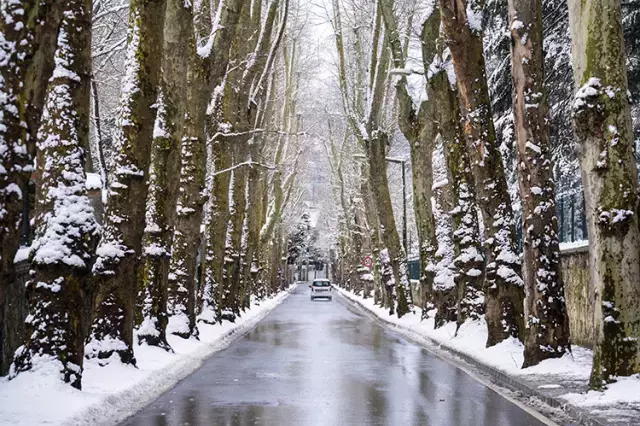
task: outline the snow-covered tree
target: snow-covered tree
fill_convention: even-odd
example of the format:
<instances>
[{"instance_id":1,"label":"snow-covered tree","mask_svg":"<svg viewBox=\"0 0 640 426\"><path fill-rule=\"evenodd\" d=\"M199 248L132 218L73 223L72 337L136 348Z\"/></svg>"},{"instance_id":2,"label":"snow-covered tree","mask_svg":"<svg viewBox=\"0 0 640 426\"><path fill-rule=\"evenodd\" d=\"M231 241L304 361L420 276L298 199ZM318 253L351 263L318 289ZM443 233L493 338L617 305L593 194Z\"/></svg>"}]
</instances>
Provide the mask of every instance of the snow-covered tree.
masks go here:
<instances>
[{"instance_id":1,"label":"snow-covered tree","mask_svg":"<svg viewBox=\"0 0 640 426\"><path fill-rule=\"evenodd\" d=\"M524 242L523 273L526 296L525 303L525 317L526 323L524 361L523 367L534 365L547 358L563 356L570 348L569 328L560 263L558 228L555 205L555 188L553 180L553 167L547 121L547 93L544 80L543 33L542 24L542 0L509 0L509 17L512 40L513 105L518 158L518 178L522 203L523 236Z\"/></svg>"},{"instance_id":2,"label":"snow-covered tree","mask_svg":"<svg viewBox=\"0 0 640 426\"><path fill-rule=\"evenodd\" d=\"M231 42L235 35L240 13L244 0L226 1L224 10L216 11L216 20L212 23L210 13L210 3L206 1L200 3L194 14L195 32L189 40L189 49L187 82L187 107L181 144L181 155L180 178L173 241L173 251L170 266L169 280L170 286L169 311L170 317L169 326L173 333L186 337L196 333L196 304L196 282L198 249L200 245L201 223L204 214L203 209L207 195L204 191L206 170L205 125L207 121L207 107L210 101L215 105L219 102L224 85L224 78L229 60ZM204 300L210 300L211 291L204 277L200 284ZM201 254L203 271L210 260L205 250Z\"/></svg>"},{"instance_id":3,"label":"snow-covered tree","mask_svg":"<svg viewBox=\"0 0 640 426\"><path fill-rule=\"evenodd\" d=\"M13 376L28 370L52 370L59 373L62 380L77 388L81 388L85 341L90 318L93 296L96 290L90 278L98 226L87 194L85 164L88 155L89 117L89 87L91 75L90 41L91 35L90 4L84 0L72 0L65 4L55 52L55 67L49 83L40 129L37 135L37 172L39 179L36 210L36 238L31 248L32 274L28 284L29 315L25 321L27 330L25 343L17 350L12 372Z\"/></svg>"},{"instance_id":4,"label":"snow-covered tree","mask_svg":"<svg viewBox=\"0 0 640 426\"><path fill-rule=\"evenodd\" d=\"M388 49L389 35L382 22L379 5L375 5L372 23L371 49L369 53L369 66L365 65L364 54L364 47L359 43L355 62L347 62L345 48L342 20L343 11L339 1L335 0L332 4L333 8L333 25L335 33L335 42L338 59L338 80L346 119L366 154L368 165L367 171L370 193L381 232L381 248L379 253L382 275L390 310L400 317L411 310L411 296L407 272L406 254L399 237L390 196L387 172L387 156L389 141L389 135L383 124L385 114L387 79L390 62L390 53ZM360 86L352 87L346 71L349 66L355 66L355 82L360 82ZM367 96L362 95L363 90Z\"/></svg>"},{"instance_id":5,"label":"snow-covered tree","mask_svg":"<svg viewBox=\"0 0 640 426\"><path fill-rule=\"evenodd\" d=\"M477 199L484 220L486 269L485 298L485 313L488 329L487 346L494 345L511 336L520 337L524 328L522 310L524 297L523 282L520 276L520 262L516 252L515 223L501 156L497 143L490 103L483 48L483 32L481 14L481 2L474 0L440 0L443 27L447 44L450 50L458 86L458 92L464 124L464 133L471 162L471 167L475 180Z\"/></svg>"},{"instance_id":6,"label":"snow-covered tree","mask_svg":"<svg viewBox=\"0 0 640 426\"><path fill-rule=\"evenodd\" d=\"M125 70L122 86L115 141L117 152L115 159L116 166L110 179L108 202L105 210L104 225L93 270L99 281L98 309L93 323L87 356L102 359L110 358L113 353L118 353L122 362L135 364L133 349L133 332L140 266L138 259L142 252L142 239L144 231L147 188L147 178L155 117L155 105L160 75L165 4L164 0L144 1L132 0L129 9L129 24Z\"/></svg>"},{"instance_id":7,"label":"snow-covered tree","mask_svg":"<svg viewBox=\"0 0 640 426\"><path fill-rule=\"evenodd\" d=\"M142 307L142 321L138 334L139 340L151 345L169 348L166 338L166 329L168 322L167 308L169 267L177 191L179 167L180 163L179 146L183 130L186 105L186 81L183 76L187 73L188 51L183 46L184 40L188 40L193 31L191 5L180 0L167 0L161 77L156 104L156 112L150 158L147 204L145 216L144 245L142 255L144 264L140 286L139 302Z\"/></svg>"},{"instance_id":8,"label":"snow-covered tree","mask_svg":"<svg viewBox=\"0 0 640 426\"><path fill-rule=\"evenodd\" d=\"M28 202L28 183L32 173L36 140L48 82L53 70L56 39L62 12L62 3L55 1L43 0L12 1L8 0L0 2L0 54L3 59L0 64L0 108L2 112L0 116L0 323L4 323L5 311L19 304L14 298L23 298L23 291L7 288L15 282L14 260L25 224L29 225L29 218L22 215L30 209ZM0 335L0 374L6 373L12 360L15 342L21 340L20 336L13 336L14 330L19 329L17 324L7 324L7 332ZM15 316L7 314L7 320Z\"/></svg>"}]
</instances>

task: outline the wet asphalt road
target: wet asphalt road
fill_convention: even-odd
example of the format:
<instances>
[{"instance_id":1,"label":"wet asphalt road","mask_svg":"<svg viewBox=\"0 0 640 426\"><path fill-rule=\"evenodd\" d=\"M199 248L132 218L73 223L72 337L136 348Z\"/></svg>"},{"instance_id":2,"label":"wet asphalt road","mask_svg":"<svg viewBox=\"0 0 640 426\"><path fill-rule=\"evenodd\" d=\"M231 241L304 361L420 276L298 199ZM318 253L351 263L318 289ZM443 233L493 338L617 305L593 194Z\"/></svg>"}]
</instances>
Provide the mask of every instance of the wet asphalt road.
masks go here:
<instances>
[{"instance_id":1,"label":"wet asphalt road","mask_svg":"<svg viewBox=\"0 0 640 426\"><path fill-rule=\"evenodd\" d=\"M251 331L228 348L215 354L199 369L138 414L124 422L121 426L226 425L402 425L450 425L523 426L544 424L531 415L460 370L432 355L423 348L380 326L339 296L331 302L309 300L309 288L301 284L288 298Z\"/></svg>"}]
</instances>

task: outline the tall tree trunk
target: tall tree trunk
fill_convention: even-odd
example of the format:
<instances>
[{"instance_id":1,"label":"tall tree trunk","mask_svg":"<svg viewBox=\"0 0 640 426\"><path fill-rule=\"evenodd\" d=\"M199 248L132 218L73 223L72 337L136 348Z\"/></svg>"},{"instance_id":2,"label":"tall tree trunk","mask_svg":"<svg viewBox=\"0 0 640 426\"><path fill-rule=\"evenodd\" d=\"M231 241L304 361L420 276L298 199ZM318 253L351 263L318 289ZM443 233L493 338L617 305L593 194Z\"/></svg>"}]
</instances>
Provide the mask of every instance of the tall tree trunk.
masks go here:
<instances>
[{"instance_id":1,"label":"tall tree trunk","mask_svg":"<svg viewBox=\"0 0 640 426\"><path fill-rule=\"evenodd\" d=\"M0 90L0 107L3 112L0 122L0 325L0 375L7 373L15 351L22 341L22 324L13 323L13 318L22 323L22 313L15 312L24 297L24 289L16 283L14 259L20 244L20 236L29 223L29 217L23 217L23 213L29 211L28 183L32 173L36 139L48 81L53 70L58 30L62 13L62 3L49 0L39 1L27 0L3 4L0 16L0 33L2 37L0 52L3 58L0 68L2 83Z\"/></svg>"},{"instance_id":2,"label":"tall tree trunk","mask_svg":"<svg viewBox=\"0 0 640 426\"><path fill-rule=\"evenodd\" d=\"M142 324L138 333L138 341L170 350L166 337L166 330L168 322L167 304L168 294L168 278L175 211L180 158L177 154L183 130L185 113L187 82L183 77L187 74L188 60L188 51L183 46L184 41L189 39L192 29L192 13L190 4L179 0L167 0L161 80L156 104L157 112L154 130L149 171L149 188L147 200L146 221L142 259L144 263L142 278L140 284L140 303L142 307Z\"/></svg>"},{"instance_id":3,"label":"tall tree trunk","mask_svg":"<svg viewBox=\"0 0 640 426\"><path fill-rule=\"evenodd\" d=\"M244 268L243 275L243 280L247 290L245 304L245 308L249 299L249 295L254 293L256 289L256 284L255 280L258 270L258 263L256 257L256 251L258 244L260 229L261 195L260 189L261 183L261 173L258 167L253 166L248 171L248 178L247 202L246 209L247 213L246 224L246 246L244 250L243 263ZM253 147L250 147L252 161L256 156Z\"/></svg>"},{"instance_id":4,"label":"tall tree trunk","mask_svg":"<svg viewBox=\"0 0 640 426\"><path fill-rule=\"evenodd\" d=\"M225 296L225 288L223 284L225 259L225 250L227 238L227 229L229 213L229 188L232 172L223 172L231 167L230 139L219 133L212 141L212 155L216 173L213 177L213 187L209 208L208 221L205 225L206 232L204 253L203 251L202 284L205 288L205 296L203 312L201 320L208 323L220 322L222 318L222 300ZM220 129L209 130L211 136Z\"/></svg>"},{"instance_id":5,"label":"tall tree trunk","mask_svg":"<svg viewBox=\"0 0 640 426\"><path fill-rule=\"evenodd\" d=\"M511 336L522 339L524 328L522 309L524 298L523 282L520 276L520 262L516 251L515 223L501 156L498 147L492 118L483 51L480 4L471 0L440 0L443 28L447 43L450 49L457 81L459 98L464 124L464 133L471 162L471 168L476 181L477 202L481 209L484 222L486 251L485 313L488 329L487 346L492 346Z\"/></svg>"},{"instance_id":6,"label":"tall tree trunk","mask_svg":"<svg viewBox=\"0 0 640 426\"><path fill-rule=\"evenodd\" d=\"M565 304L564 289L561 271L552 160L547 121L548 110L546 90L544 84L544 58L543 53L542 0L509 0L509 15L512 41L511 46L512 70L514 91L513 98L516 139L518 155L518 178L522 203L524 250L523 274L526 294L525 307L526 328L525 333L524 367L535 365L547 358L561 357L570 347L569 323Z\"/></svg>"},{"instance_id":7,"label":"tall tree trunk","mask_svg":"<svg viewBox=\"0 0 640 426\"><path fill-rule=\"evenodd\" d=\"M388 141L388 135L381 130L377 130L367 143L368 147L369 169L369 181L382 232L382 239L384 247L380 255L384 270L386 264L391 268L391 275L387 274L387 279L385 283L391 294L395 293L397 303L396 310L397 317L401 317L410 311L411 296L409 287L406 255L397 231L390 195L387 176L386 156Z\"/></svg>"},{"instance_id":8,"label":"tall tree trunk","mask_svg":"<svg viewBox=\"0 0 640 426\"><path fill-rule=\"evenodd\" d=\"M451 216L455 257L453 261L456 273L453 283L447 282L447 274L442 279L436 282L436 292L435 303L437 310L435 324L437 328L446 322L456 320L459 327L468 318L477 319L477 314L482 311L483 290L482 290L484 266L478 227L477 206L474 193L474 182L461 125L459 104L456 90L452 89L443 64L443 69L432 76L428 87L429 98L437 107L436 118L442 138L447 166L447 177L452 190L453 208L450 212Z\"/></svg>"},{"instance_id":9,"label":"tall tree trunk","mask_svg":"<svg viewBox=\"0 0 640 426\"><path fill-rule=\"evenodd\" d=\"M249 119L251 109L248 102L250 89L244 88L244 76L246 68L239 65L253 53L260 35L260 21L252 20L253 8L248 6L242 9L238 24L237 35L231 46L230 70L225 77L225 89L221 112L218 121L225 124L225 132L240 134L227 144L230 151L230 164L237 165L247 160L247 145L254 122ZM228 205L227 221L224 225L226 234L224 252L217 254L224 256L222 281L218 283L222 296L219 301L222 318L233 322L239 313L240 294L239 293L243 278L239 275L240 257L245 207L246 171L241 167L233 170L229 188L230 193ZM214 188L222 177L215 176L214 181ZM258 24L254 29L253 23Z\"/></svg>"},{"instance_id":10,"label":"tall tree trunk","mask_svg":"<svg viewBox=\"0 0 640 426\"><path fill-rule=\"evenodd\" d=\"M241 272L241 255L245 220L246 206L247 172L245 166L234 169L233 185L231 190L233 203L230 211L228 247L228 256L229 260L226 273L227 285L231 292L229 302L227 309L231 312L230 320L233 320L235 316L240 314L240 310L243 297L244 278ZM247 161L247 147L245 141L240 141L234 148L234 152L235 164L240 164Z\"/></svg>"},{"instance_id":11,"label":"tall tree trunk","mask_svg":"<svg viewBox=\"0 0 640 426\"><path fill-rule=\"evenodd\" d=\"M197 335L196 318L196 289L197 259L198 249L201 245L201 234L200 229L206 196L203 192L205 185L206 161L205 136L204 132L207 107L212 93L221 93L223 78L227 69L231 44L244 0L227 1L219 17L219 24L214 41L210 40L211 29L209 1L202 2L199 9L193 11L195 32L189 41L189 52L187 78L187 110L181 144L181 162L177 204L169 278L169 328L173 334L187 338L191 335ZM204 268L205 261L204 250L201 254L201 263ZM214 96L214 102L220 101Z\"/></svg>"},{"instance_id":12,"label":"tall tree trunk","mask_svg":"<svg viewBox=\"0 0 640 426\"><path fill-rule=\"evenodd\" d=\"M434 217L431 202L433 195L433 180L432 159L437 133L437 123L433 118L438 105L432 100L435 95L431 90L434 86L428 82L428 100L422 102L418 111L414 106L414 102L408 91L406 77L402 76L396 84L396 94L398 101L398 126L409 142L411 158L414 208L420 251L420 257L422 268L420 276L420 285L424 292L423 307L425 311L429 308L436 270L435 257L437 246ZM404 51L402 47L392 0L382 0L380 4L383 17L388 32L394 68L401 69L405 68ZM432 64L435 54L435 49L440 21L440 15L437 8L424 23L421 38L422 42L423 62L426 69ZM448 91L447 84L441 87Z\"/></svg>"},{"instance_id":13,"label":"tall tree trunk","mask_svg":"<svg viewBox=\"0 0 640 426\"><path fill-rule=\"evenodd\" d=\"M627 93L628 87L621 21L620 0L571 0L568 5L572 39L572 56L576 93L574 105L574 126L578 142L578 150L584 190L589 240L589 260L591 281L594 285L595 303L595 342L593 367L590 382L592 388L599 389L619 376L627 376L640 372L640 310L638 305L640 298L640 238L638 226L637 193L638 182L629 104Z\"/></svg>"},{"instance_id":14,"label":"tall tree trunk","mask_svg":"<svg viewBox=\"0 0 640 426\"><path fill-rule=\"evenodd\" d=\"M106 360L116 351L123 363L135 364L133 349L133 332L138 280L141 272L139 257L142 251L142 239L144 231L147 189L147 172L149 165L155 115L153 106L157 98L162 53L165 0L132 0L130 6L128 43L122 92L117 122L118 132L115 138L117 153L115 162L117 166L110 184L108 202L105 211L102 238L97 251L98 256L93 270L100 284L97 311L88 348L88 356Z\"/></svg>"},{"instance_id":15,"label":"tall tree trunk","mask_svg":"<svg viewBox=\"0 0 640 426\"><path fill-rule=\"evenodd\" d=\"M382 283L381 276L380 250L381 244L379 222L377 212L374 205L368 178L369 174L367 169L369 164L363 163L361 167L360 176L360 184L359 193L363 200L365 215L367 223L367 235L371 242L371 254L374 259L373 271L374 302L389 309L393 313L394 305L386 293L386 289Z\"/></svg>"},{"instance_id":16,"label":"tall tree trunk","mask_svg":"<svg viewBox=\"0 0 640 426\"><path fill-rule=\"evenodd\" d=\"M12 376L49 362L59 370L62 380L80 390L82 376L85 340L90 320L92 287L89 279L98 229L86 188L85 159L88 153L91 65L91 2L84 0L70 0L66 5L59 32L55 58L56 66L49 84L41 127L38 133L38 171L41 178L36 208L37 216L36 238L32 250L32 275L27 288L30 315L25 322L27 330L25 344L17 351Z\"/></svg>"},{"instance_id":17,"label":"tall tree trunk","mask_svg":"<svg viewBox=\"0 0 640 426\"><path fill-rule=\"evenodd\" d=\"M373 50L371 58L370 67L371 83L367 108L368 114L363 120L364 126L355 126L354 131L358 133L366 148L369 167L369 182L377 212L382 235L381 239L383 248L380 253L383 282L396 298L396 313L400 318L411 310L411 294L409 282L405 249L401 245L395 221L388 185L386 155L389 142L387 133L379 124L383 116L384 97L389 64L389 31L383 31L381 51ZM374 40L378 40L383 29L380 17L376 17L373 34ZM379 12L381 8L379 3L377 7Z\"/></svg>"}]
</instances>

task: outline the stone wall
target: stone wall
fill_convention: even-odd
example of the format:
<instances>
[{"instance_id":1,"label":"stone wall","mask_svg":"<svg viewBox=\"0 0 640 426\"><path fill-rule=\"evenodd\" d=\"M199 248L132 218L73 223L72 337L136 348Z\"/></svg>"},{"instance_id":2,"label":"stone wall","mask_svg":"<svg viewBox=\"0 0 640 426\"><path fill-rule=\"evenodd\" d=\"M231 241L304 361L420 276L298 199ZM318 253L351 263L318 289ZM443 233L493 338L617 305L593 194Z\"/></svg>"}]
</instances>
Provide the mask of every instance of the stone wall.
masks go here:
<instances>
[{"instance_id":1,"label":"stone wall","mask_svg":"<svg viewBox=\"0 0 640 426\"><path fill-rule=\"evenodd\" d=\"M565 295L570 325L571 339L574 344L592 348L594 326L593 322L594 308L594 292L589 277L588 252L588 245L563 250L561 256L562 270L565 288Z\"/></svg>"}]
</instances>

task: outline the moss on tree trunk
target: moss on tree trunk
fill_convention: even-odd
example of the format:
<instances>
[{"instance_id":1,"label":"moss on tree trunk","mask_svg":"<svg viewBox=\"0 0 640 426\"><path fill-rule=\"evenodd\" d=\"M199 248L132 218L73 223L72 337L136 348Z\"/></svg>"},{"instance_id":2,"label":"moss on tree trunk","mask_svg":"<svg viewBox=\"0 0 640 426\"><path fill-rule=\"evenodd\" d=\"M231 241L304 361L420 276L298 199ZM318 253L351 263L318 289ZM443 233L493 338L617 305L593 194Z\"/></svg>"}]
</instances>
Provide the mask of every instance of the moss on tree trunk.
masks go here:
<instances>
[{"instance_id":1,"label":"moss on tree trunk","mask_svg":"<svg viewBox=\"0 0 640 426\"><path fill-rule=\"evenodd\" d=\"M572 57L575 85L577 91L574 103L574 127L578 143L578 153L584 190L589 242L589 263L591 280L594 284L595 304L595 328L594 359L590 382L591 389L600 389L617 376L627 376L640 372L640 305L640 232L638 228L637 194L638 184L629 101L627 95L628 86L621 20L620 0L569 0L569 12L572 40Z\"/></svg>"},{"instance_id":2,"label":"moss on tree trunk","mask_svg":"<svg viewBox=\"0 0 640 426\"><path fill-rule=\"evenodd\" d=\"M470 0L440 0L443 28L447 44L450 49L457 81L460 106L464 123L463 129L475 182L476 200L482 212L486 236L485 243L486 272L485 277L485 314L488 330L487 346L494 345L511 336L521 338L524 328L521 305L525 299L519 259L516 252L515 223L501 156L496 140L485 68L482 39L482 29L470 24L478 22L480 11L477 3ZM476 15L469 19L467 12Z\"/></svg>"},{"instance_id":3,"label":"moss on tree trunk","mask_svg":"<svg viewBox=\"0 0 640 426\"><path fill-rule=\"evenodd\" d=\"M547 121L548 110L544 77L544 68L542 20L542 0L509 0L509 13L512 43L511 48L513 83L514 88L513 99L518 162L518 178L522 203L524 256L523 269L526 296L525 303L525 318L527 322L525 333L524 367L535 365L544 359L562 357L570 348L569 324L564 295L564 289L561 271L552 160Z\"/></svg>"},{"instance_id":4,"label":"moss on tree trunk","mask_svg":"<svg viewBox=\"0 0 640 426\"><path fill-rule=\"evenodd\" d=\"M12 372L12 376L46 363L52 364L59 370L62 380L79 389L81 385L85 339L89 324L94 288L89 278L94 257L97 226L86 188L85 162L87 153L89 125L89 86L91 75L91 13L90 2L83 0L73 0L65 4L55 55L56 68L48 87L42 122L38 135L38 174L40 178L36 209L36 236L31 253L32 269L27 288L30 314L25 321L26 329L24 345L17 350Z\"/></svg>"},{"instance_id":5,"label":"moss on tree trunk","mask_svg":"<svg viewBox=\"0 0 640 426\"><path fill-rule=\"evenodd\" d=\"M17 347L14 343L22 341L23 336L18 334L22 327L16 321L22 322L20 315L16 315L15 308L24 303L22 290L8 287L20 285L16 280L14 261L24 227L23 211L30 209L26 192L33 169L32 165L35 152L36 135L39 125L49 79L53 70L58 30L62 13L62 3L48 0L42 1L27 0L5 4L0 19L0 29L4 42L0 49L3 59L0 69L3 84L0 90L0 107L3 112L0 122L0 321L5 332L0 333L0 376L7 373Z\"/></svg>"},{"instance_id":6,"label":"moss on tree trunk","mask_svg":"<svg viewBox=\"0 0 640 426\"><path fill-rule=\"evenodd\" d=\"M103 232L94 269L100 288L90 342L91 351L87 356L108 359L115 352L119 354L122 362L135 364L133 349L133 333L138 284L142 271L139 257L142 252L142 238L144 233L147 190L147 173L149 168L155 110L152 106L156 102L161 66L165 4L165 0L132 0L129 11L129 30L123 87L118 115L115 141L117 153L115 161L118 166L110 180L109 197L105 211Z\"/></svg>"}]
</instances>

